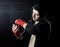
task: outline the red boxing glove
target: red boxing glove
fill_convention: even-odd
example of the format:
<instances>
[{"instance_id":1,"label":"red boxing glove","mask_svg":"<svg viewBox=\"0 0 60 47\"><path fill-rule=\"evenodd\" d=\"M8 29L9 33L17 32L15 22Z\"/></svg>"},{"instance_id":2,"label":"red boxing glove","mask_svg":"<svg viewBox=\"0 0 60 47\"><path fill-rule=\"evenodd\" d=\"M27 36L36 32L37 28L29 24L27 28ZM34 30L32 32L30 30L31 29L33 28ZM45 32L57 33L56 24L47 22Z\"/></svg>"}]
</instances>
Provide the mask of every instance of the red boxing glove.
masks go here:
<instances>
[{"instance_id":1,"label":"red boxing glove","mask_svg":"<svg viewBox=\"0 0 60 47\"><path fill-rule=\"evenodd\" d=\"M25 22L23 20L19 19L17 19L16 21L15 19L15 24L19 25L23 27L23 26Z\"/></svg>"}]
</instances>

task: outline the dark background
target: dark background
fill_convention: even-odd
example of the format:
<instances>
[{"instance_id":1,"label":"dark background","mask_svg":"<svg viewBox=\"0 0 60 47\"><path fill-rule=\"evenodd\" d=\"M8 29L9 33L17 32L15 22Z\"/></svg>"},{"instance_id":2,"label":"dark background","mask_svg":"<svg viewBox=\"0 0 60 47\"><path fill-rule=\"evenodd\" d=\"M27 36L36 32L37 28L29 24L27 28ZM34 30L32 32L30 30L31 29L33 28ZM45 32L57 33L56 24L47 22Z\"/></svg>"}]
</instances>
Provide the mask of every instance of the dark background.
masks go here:
<instances>
[{"instance_id":1,"label":"dark background","mask_svg":"<svg viewBox=\"0 0 60 47\"><path fill-rule=\"evenodd\" d=\"M31 17L31 8L34 3L38 2L40 1L38 1L34 0L0 0L0 45L1 47L5 46L6 47L10 47L14 46L19 47L21 46L22 47L23 43L22 45L22 41L16 39L11 30L11 27L14 22L17 18L24 19L22 20L28 21ZM47 18L51 23L52 27L51 29L51 33L49 42L49 46L53 46L52 45L55 46L56 39L55 35L56 37L56 29L55 22L56 18L53 14L54 9L53 11L54 8L53 7L54 5L52 1L44 1L42 0L41 2L40 0L41 3L40 4L43 10L42 11L46 12ZM54 45L53 44L54 42Z\"/></svg>"}]
</instances>

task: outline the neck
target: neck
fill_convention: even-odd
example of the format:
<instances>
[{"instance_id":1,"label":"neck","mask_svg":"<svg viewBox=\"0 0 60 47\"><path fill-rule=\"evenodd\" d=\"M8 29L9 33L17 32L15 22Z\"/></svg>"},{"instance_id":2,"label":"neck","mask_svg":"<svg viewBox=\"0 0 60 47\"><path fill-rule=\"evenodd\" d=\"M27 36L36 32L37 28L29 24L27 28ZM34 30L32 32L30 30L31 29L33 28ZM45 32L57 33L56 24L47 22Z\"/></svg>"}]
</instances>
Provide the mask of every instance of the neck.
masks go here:
<instances>
[{"instance_id":1,"label":"neck","mask_svg":"<svg viewBox=\"0 0 60 47\"><path fill-rule=\"evenodd\" d=\"M39 21L37 21L33 24L35 25L39 23Z\"/></svg>"}]
</instances>

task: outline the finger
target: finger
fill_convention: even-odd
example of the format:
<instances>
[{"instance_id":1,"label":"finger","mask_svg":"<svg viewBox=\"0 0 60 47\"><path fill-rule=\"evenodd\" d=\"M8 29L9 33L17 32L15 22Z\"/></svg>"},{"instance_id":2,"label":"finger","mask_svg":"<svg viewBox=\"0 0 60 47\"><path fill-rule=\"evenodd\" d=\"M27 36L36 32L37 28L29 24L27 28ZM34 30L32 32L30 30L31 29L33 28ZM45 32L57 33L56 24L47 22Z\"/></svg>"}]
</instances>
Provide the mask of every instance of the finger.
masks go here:
<instances>
[{"instance_id":1,"label":"finger","mask_svg":"<svg viewBox=\"0 0 60 47\"><path fill-rule=\"evenodd\" d=\"M17 29L17 26L13 27L12 27L14 31Z\"/></svg>"},{"instance_id":2,"label":"finger","mask_svg":"<svg viewBox=\"0 0 60 47\"><path fill-rule=\"evenodd\" d=\"M17 28L17 25L13 24L12 28Z\"/></svg>"},{"instance_id":3,"label":"finger","mask_svg":"<svg viewBox=\"0 0 60 47\"><path fill-rule=\"evenodd\" d=\"M18 27L15 31L16 33L18 31Z\"/></svg>"},{"instance_id":4,"label":"finger","mask_svg":"<svg viewBox=\"0 0 60 47\"><path fill-rule=\"evenodd\" d=\"M19 29L17 26L17 25L14 27L12 27L12 31L15 32Z\"/></svg>"},{"instance_id":5,"label":"finger","mask_svg":"<svg viewBox=\"0 0 60 47\"><path fill-rule=\"evenodd\" d=\"M13 24L13 28L14 27L17 25Z\"/></svg>"},{"instance_id":6,"label":"finger","mask_svg":"<svg viewBox=\"0 0 60 47\"><path fill-rule=\"evenodd\" d=\"M15 34L18 30L18 28L14 29L12 29Z\"/></svg>"}]
</instances>

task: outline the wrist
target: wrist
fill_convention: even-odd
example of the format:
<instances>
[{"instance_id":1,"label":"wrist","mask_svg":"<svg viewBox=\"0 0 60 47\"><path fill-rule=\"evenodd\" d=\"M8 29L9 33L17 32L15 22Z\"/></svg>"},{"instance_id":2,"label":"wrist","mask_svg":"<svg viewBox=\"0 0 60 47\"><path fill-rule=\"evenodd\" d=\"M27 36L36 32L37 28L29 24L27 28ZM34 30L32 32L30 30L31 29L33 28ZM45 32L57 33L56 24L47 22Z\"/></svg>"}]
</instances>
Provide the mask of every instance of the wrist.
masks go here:
<instances>
[{"instance_id":1,"label":"wrist","mask_svg":"<svg viewBox=\"0 0 60 47\"><path fill-rule=\"evenodd\" d=\"M24 29L26 29L27 23L24 23L23 26Z\"/></svg>"}]
</instances>

